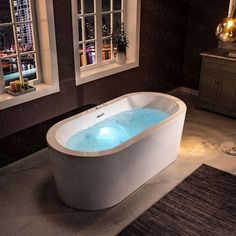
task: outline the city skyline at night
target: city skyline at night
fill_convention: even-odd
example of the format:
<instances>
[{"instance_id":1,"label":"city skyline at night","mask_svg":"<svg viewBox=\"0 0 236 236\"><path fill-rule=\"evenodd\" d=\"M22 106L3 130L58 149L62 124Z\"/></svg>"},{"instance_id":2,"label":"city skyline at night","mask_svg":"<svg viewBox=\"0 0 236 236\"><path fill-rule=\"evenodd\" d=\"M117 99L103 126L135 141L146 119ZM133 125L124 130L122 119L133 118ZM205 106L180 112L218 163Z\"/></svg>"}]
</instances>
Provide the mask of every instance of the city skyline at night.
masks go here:
<instances>
[{"instance_id":1,"label":"city skyline at night","mask_svg":"<svg viewBox=\"0 0 236 236\"><path fill-rule=\"evenodd\" d=\"M18 79L24 79L26 74L29 79L36 79L35 60L34 44L33 33L33 26L31 16L30 8L30 4L29 0L14 0L12 6L10 0L0 0L0 4L3 10L0 13L0 49L1 65L3 72L5 82L6 80L6 85L8 85L10 81Z\"/></svg>"}]
</instances>

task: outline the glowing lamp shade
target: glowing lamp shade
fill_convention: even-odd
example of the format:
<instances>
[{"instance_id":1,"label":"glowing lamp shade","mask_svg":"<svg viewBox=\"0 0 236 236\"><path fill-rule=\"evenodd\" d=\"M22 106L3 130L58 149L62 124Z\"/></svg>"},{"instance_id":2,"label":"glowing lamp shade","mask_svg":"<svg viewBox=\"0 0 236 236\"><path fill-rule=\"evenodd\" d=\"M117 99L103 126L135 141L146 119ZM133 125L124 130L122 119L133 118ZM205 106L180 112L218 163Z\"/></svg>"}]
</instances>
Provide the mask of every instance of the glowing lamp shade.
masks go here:
<instances>
[{"instance_id":1,"label":"glowing lamp shade","mask_svg":"<svg viewBox=\"0 0 236 236\"><path fill-rule=\"evenodd\" d=\"M236 19L232 18L225 18L218 26L216 30L216 35L219 40L226 42L232 42L236 41Z\"/></svg>"},{"instance_id":2,"label":"glowing lamp shade","mask_svg":"<svg viewBox=\"0 0 236 236\"><path fill-rule=\"evenodd\" d=\"M229 6L228 17L222 20L218 26L216 30L216 35L218 39L225 42L229 42L231 43L236 41L236 20L234 16L235 15L236 7L236 0L230 0L229 2Z\"/></svg>"}]
</instances>

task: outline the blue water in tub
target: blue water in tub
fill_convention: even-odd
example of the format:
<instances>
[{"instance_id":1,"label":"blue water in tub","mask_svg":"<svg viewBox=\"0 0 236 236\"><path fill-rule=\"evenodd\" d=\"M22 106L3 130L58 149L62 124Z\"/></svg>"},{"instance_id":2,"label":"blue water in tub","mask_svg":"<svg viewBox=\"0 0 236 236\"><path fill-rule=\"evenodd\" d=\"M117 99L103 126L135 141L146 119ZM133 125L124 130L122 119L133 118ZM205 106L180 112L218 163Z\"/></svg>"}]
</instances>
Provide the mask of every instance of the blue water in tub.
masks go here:
<instances>
[{"instance_id":1,"label":"blue water in tub","mask_svg":"<svg viewBox=\"0 0 236 236\"><path fill-rule=\"evenodd\" d=\"M137 135L146 129L154 125L159 123L167 117L168 117L168 114L156 109L143 108L141 109L134 109L122 112L101 121L86 129L80 131L71 137L69 139L66 144L66 147L73 150L84 152L91 152L102 151L113 148L125 142L131 138Z\"/></svg>"}]
</instances>

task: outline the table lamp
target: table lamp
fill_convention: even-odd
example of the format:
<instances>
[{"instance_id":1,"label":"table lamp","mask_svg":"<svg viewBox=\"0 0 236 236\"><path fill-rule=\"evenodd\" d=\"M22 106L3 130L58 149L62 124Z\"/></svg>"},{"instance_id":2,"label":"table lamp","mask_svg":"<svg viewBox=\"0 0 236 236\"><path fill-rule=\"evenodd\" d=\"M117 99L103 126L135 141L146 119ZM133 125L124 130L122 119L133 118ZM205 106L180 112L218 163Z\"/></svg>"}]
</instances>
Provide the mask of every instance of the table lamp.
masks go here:
<instances>
[{"instance_id":1,"label":"table lamp","mask_svg":"<svg viewBox=\"0 0 236 236\"><path fill-rule=\"evenodd\" d=\"M224 18L217 27L216 31L216 35L219 40L232 43L236 41L236 21L235 16L236 4L236 0L230 0L229 8L228 17Z\"/></svg>"}]
</instances>

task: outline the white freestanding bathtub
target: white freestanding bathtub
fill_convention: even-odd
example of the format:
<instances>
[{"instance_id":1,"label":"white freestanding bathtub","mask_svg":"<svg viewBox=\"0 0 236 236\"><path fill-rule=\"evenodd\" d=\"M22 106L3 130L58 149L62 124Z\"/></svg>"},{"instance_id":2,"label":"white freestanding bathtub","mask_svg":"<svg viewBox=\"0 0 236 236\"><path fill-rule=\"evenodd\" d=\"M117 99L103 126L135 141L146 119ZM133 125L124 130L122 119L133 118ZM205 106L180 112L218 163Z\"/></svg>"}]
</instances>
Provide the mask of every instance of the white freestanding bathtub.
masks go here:
<instances>
[{"instance_id":1,"label":"white freestanding bathtub","mask_svg":"<svg viewBox=\"0 0 236 236\"><path fill-rule=\"evenodd\" d=\"M85 210L96 210L111 207L119 203L170 164L177 158L177 154L181 139L186 110L185 104L180 100L172 96L159 93L143 92L139 92L122 96L84 112L64 120L56 124L48 131L47 138L56 185L59 196L65 203L72 207ZM71 150L65 147L66 141L73 135L79 131L87 128L96 123L123 111L125 111L137 108L151 108L158 109L170 115L160 123L149 128L120 145L108 150L96 152L82 152Z\"/></svg>"}]
</instances>

